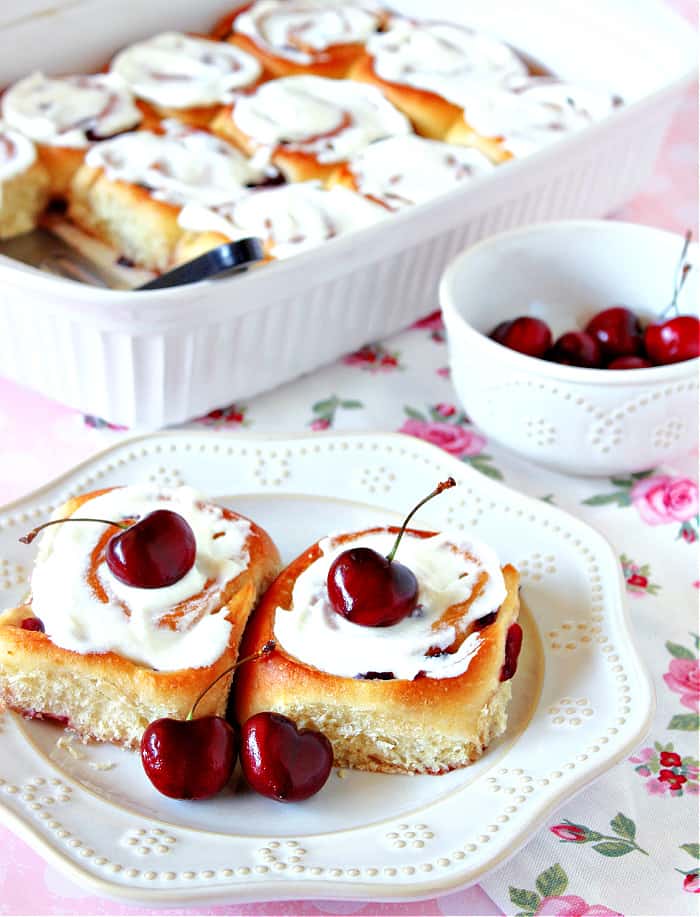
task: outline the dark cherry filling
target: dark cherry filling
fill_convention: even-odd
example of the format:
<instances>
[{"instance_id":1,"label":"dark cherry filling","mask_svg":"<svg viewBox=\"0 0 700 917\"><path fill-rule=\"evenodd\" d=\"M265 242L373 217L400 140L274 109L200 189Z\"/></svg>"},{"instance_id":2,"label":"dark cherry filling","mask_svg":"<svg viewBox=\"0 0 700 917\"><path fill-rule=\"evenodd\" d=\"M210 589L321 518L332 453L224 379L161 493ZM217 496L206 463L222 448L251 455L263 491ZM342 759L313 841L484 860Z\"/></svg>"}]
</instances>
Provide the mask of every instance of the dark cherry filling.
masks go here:
<instances>
[{"instance_id":1,"label":"dark cherry filling","mask_svg":"<svg viewBox=\"0 0 700 917\"><path fill-rule=\"evenodd\" d=\"M285 176L280 171L274 174L266 176L261 180L257 182L253 182L246 184L246 188L257 189L261 189L283 185L287 183Z\"/></svg>"},{"instance_id":2,"label":"dark cherry filling","mask_svg":"<svg viewBox=\"0 0 700 917\"><path fill-rule=\"evenodd\" d=\"M69 717L56 715L48 713L31 709L23 712L22 715L27 719L51 722L64 727L69 724Z\"/></svg>"},{"instance_id":3,"label":"dark cherry filling","mask_svg":"<svg viewBox=\"0 0 700 917\"><path fill-rule=\"evenodd\" d=\"M131 259L124 255L120 255L116 260L116 264L120 266L128 268L132 268L135 266L135 262Z\"/></svg>"},{"instance_id":4,"label":"dark cherry filling","mask_svg":"<svg viewBox=\"0 0 700 917\"><path fill-rule=\"evenodd\" d=\"M21 621L21 628L30 631L45 632L45 628L42 621L35 617L27 617Z\"/></svg>"},{"instance_id":5,"label":"dark cherry filling","mask_svg":"<svg viewBox=\"0 0 700 917\"><path fill-rule=\"evenodd\" d=\"M497 615L497 611L494 611L480 618L475 621L473 626L475 630L480 630L492 624L496 619Z\"/></svg>"},{"instance_id":6,"label":"dark cherry filling","mask_svg":"<svg viewBox=\"0 0 700 917\"><path fill-rule=\"evenodd\" d=\"M395 676L393 672L381 672L369 671L365 673L360 673L353 678L360 680L382 680L386 681L395 679Z\"/></svg>"},{"instance_id":7,"label":"dark cherry filling","mask_svg":"<svg viewBox=\"0 0 700 917\"><path fill-rule=\"evenodd\" d=\"M516 621L509 628L506 636L505 653L505 657L499 680L502 682L511 679L516 673L519 654L521 649L523 633L522 628Z\"/></svg>"}]
</instances>

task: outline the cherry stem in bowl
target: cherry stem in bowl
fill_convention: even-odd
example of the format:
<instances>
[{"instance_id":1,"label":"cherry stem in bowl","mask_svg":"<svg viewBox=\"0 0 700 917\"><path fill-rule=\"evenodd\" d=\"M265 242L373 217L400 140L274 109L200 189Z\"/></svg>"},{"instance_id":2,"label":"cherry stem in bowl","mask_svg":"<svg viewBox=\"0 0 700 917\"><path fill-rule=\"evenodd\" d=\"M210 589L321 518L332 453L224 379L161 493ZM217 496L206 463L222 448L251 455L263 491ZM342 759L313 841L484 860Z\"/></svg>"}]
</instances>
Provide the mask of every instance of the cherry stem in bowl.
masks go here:
<instances>
[{"instance_id":1,"label":"cherry stem in bowl","mask_svg":"<svg viewBox=\"0 0 700 917\"><path fill-rule=\"evenodd\" d=\"M692 237L692 230L686 230L684 243L676 269L674 280L674 289L672 298L670 303L660 316L663 319L669 312L674 311L678 316L678 298L682 290L688 275L694 266L685 260Z\"/></svg>"},{"instance_id":2,"label":"cherry stem in bowl","mask_svg":"<svg viewBox=\"0 0 700 917\"><path fill-rule=\"evenodd\" d=\"M390 564L393 560L402 537L410 520L419 509L426 503L445 490L456 486L456 481L450 476L446 481L442 482L427 496L423 499L413 508L405 519L399 531L393 546L386 559Z\"/></svg>"},{"instance_id":3,"label":"cherry stem in bowl","mask_svg":"<svg viewBox=\"0 0 700 917\"><path fill-rule=\"evenodd\" d=\"M199 695L193 703L187 716L186 721L192 720L197 706L208 692L223 678L233 672L238 668L248 662L256 660L265 656L272 652L276 647L276 640L268 640L259 651L241 659L221 672Z\"/></svg>"},{"instance_id":4,"label":"cherry stem in bowl","mask_svg":"<svg viewBox=\"0 0 700 917\"><path fill-rule=\"evenodd\" d=\"M61 519L52 520L38 526L25 535L19 538L20 543L31 544L42 530L50 526L67 522L91 522L116 527L125 530L130 527L130 523L112 521L98 518L80 517L75 517L72 516Z\"/></svg>"}]
</instances>

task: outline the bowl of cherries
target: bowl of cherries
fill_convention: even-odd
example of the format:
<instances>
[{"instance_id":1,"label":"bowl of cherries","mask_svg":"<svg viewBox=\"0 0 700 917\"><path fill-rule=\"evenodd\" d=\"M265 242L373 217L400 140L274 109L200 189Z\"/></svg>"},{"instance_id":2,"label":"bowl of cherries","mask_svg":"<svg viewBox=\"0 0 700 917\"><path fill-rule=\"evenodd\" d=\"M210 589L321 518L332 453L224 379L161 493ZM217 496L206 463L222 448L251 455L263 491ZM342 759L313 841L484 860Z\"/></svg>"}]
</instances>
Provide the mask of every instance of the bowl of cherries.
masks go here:
<instances>
[{"instance_id":1,"label":"bowl of cherries","mask_svg":"<svg viewBox=\"0 0 700 917\"><path fill-rule=\"evenodd\" d=\"M452 380L468 415L489 437L525 457L569 474L608 475L641 471L688 452L697 444L697 404L699 343L697 245L686 237L643 226L613 221L564 221L530 226L489 238L461 254L445 271L439 292L448 334Z\"/></svg>"}]
</instances>

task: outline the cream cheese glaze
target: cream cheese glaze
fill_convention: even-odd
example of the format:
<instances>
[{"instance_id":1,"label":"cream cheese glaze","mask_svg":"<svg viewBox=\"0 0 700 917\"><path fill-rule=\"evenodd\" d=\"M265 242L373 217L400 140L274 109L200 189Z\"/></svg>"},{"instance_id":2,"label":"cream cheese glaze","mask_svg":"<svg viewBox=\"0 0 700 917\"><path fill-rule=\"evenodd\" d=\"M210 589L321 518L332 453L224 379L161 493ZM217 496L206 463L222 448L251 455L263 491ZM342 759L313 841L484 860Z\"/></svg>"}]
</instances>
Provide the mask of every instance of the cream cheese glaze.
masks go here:
<instances>
[{"instance_id":1,"label":"cream cheese glaze","mask_svg":"<svg viewBox=\"0 0 700 917\"><path fill-rule=\"evenodd\" d=\"M457 102L467 86L497 84L515 75L525 75L528 71L526 65L508 45L488 35L460 25L437 22L419 22L395 17L387 31L372 36L367 44L367 51L373 59L373 68L378 77L388 82L402 84L434 93L451 102Z\"/></svg>"},{"instance_id":2,"label":"cream cheese glaze","mask_svg":"<svg viewBox=\"0 0 700 917\"><path fill-rule=\"evenodd\" d=\"M88 581L92 552L109 527L95 523L72 523L50 527L43 534L31 582L32 610L42 621L48 636L54 644L77 653L104 653L112 651L135 662L163 671L210 666L225 650L232 627L223 613L213 614L221 604L221 589L246 568L249 558L246 543L251 528L247 520L227 520L220 508L207 503L203 496L189 487L155 489L151 486L133 486L114 489L82 504L78 514L116 520L138 518L163 507L183 515L194 531L197 548L195 565L181 580L168 587L152 589L133 588L115 579L102 556L94 573L108 600L103 603ZM160 622L177 605L199 595L196 606L182 616L174 630Z\"/></svg>"},{"instance_id":3,"label":"cream cheese glaze","mask_svg":"<svg viewBox=\"0 0 700 917\"><path fill-rule=\"evenodd\" d=\"M7 181L24 172L32 166L36 160L36 150L33 142L8 126L0 121L0 183Z\"/></svg>"},{"instance_id":4,"label":"cream cheese glaze","mask_svg":"<svg viewBox=\"0 0 700 917\"><path fill-rule=\"evenodd\" d=\"M179 222L186 229L198 232L216 231L232 240L252 236L260 237L265 241L271 254L280 259L286 258L319 245L325 241L372 224L387 217L386 210L349 189L337 187L326 190L316 180L254 192L241 200L212 209L194 205L186 205L179 215Z\"/></svg>"},{"instance_id":5,"label":"cream cheese glaze","mask_svg":"<svg viewBox=\"0 0 700 917\"><path fill-rule=\"evenodd\" d=\"M370 35L376 31L383 17L380 8L371 0L348 2L339 2L335 0L259 0L234 20L234 31L249 37L258 45L281 57L302 64L310 64L319 53L341 44L365 42Z\"/></svg>"},{"instance_id":6,"label":"cream cheese glaze","mask_svg":"<svg viewBox=\"0 0 700 917\"><path fill-rule=\"evenodd\" d=\"M240 99L233 109L232 117L239 129L261 147L272 150L278 146L315 155L321 164L342 161L373 141L390 136L411 134L412 129L408 119L390 104L375 87L347 80L335 80L312 76L293 76L274 80L262 85L256 92Z\"/></svg>"},{"instance_id":7,"label":"cream cheese glaze","mask_svg":"<svg viewBox=\"0 0 700 917\"><path fill-rule=\"evenodd\" d=\"M605 91L561 81L548 77L511 80L508 90L490 88L482 91L465 93L461 100L464 110L464 121L483 137L500 138L504 147L517 157L525 156L559 139L566 134L582 129L607 116L621 103L620 99Z\"/></svg>"},{"instance_id":8,"label":"cream cheese glaze","mask_svg":"<svg viewBox=\"0 0 700 917\"><path fill-rule=\"evenodd\" d=\"M431 140L416 136L390 138L374 143L357 153L349 162L348 166L359 192L376 200L392 210L399 210L411 205L420 203L452 190L458 185L493 170L494 166L483 154L476 150Z\"/></svg>"},{"instance_id":9,"label":"cream cheese glaze","mask_svg":"<svg viewBox=\"0 0 700 917\"><path fill-rule=\"evenodd\" d=\"M11 86L2 96L2 111L5 121L11 126L33 140L47 145L74 148L85 148L95 139L106 138L135 127L142 121L142 113L135 105L130 91L117 74L79 75L55 78L37 72Z\"/></svg>"},{"instance_id":10,"label":"cream cheese glaze","mask_svg":"<svg viewBox=\"0 0 700 917\"><path fill-rule=\"evenodd\" d=\"M111 71L119 75L137 97L145 99L159 106L174 109L229 103L236 97L237 92L251 85L260 77L262 67L254 57L232 44L191 37L177 32L166 32L130 46L116 56L111 65Z\"/></svg>"},{"instance_id":11,"label":"cream cheese glaze","mask_svg":"<svg viewBox=\"0 0 700 917\"><path fill-rule=\"evenodd\" d=\"M470 623L498 609L506 597L506 587L497 556L488 546L448 532L423 539L406 533L399 547L396 559L413 570L419 585L418 606L413 615L390 627L367 627L352 623L335 612L329 602L326 584L329 568L337 555L352 547L365 546L387 556L396 536L388 531L380 531L338 543L329 537L320 542L322 555L301 573L294 584L291 609L278 608L275 613L274 635L284 651L320 671L343 677L354 677L368 673L392 673L396 679L412 680L421 672L431 678L452 678L465 673L481 642L478 630L468 636L454 653L425 656L431 648L446 650ZM446 608L473 598L468 611L456 627L439 621ZM486 573L486 583L480 582Z\"/></svg>"},{"instance_id":12,"label":"cream cheese glaze","mask_svg":"<svg viewBox=\"0 0 700 917\"><path fill-rule=\"evenodd\" d=\"M251 161L227 142L209 133L193 129L175 120L165 120L163 124L165 134L142 131L130 133L96 145L88 152L85 162L89 166L102 169L110 180L145 185L153 198L177 205L194 202L210 205L219 203L247 193L246 185L261 180L266 173L266 166Z\"/></svg>"}]
</instances>

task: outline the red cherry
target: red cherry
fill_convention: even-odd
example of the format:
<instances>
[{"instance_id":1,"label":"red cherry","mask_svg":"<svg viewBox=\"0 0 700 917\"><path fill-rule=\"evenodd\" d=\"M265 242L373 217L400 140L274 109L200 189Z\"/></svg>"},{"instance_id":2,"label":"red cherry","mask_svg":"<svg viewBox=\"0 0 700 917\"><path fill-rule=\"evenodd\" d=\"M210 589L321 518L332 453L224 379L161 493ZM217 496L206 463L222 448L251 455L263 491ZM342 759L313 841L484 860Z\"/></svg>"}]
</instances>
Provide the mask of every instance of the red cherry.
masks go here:
<instances>
[{"instance_id":1,"label":"red cherry","mask_svg":"<svg viewBox=\"0 0 700 917\"><path fill-rule=\"evenodd\" d=\"M317 793L326 783L333 764L333 750L330 742L322 733L306 729L298 730L295 723L285 716L270 712L261 712L249 718L243 726L240 756L243 773L250 786L257 792L269 798L284 802L302 801Z\"/></svg>"},{"instance_id":2,"label":"red cherry","mask_svg":"<svg viewBox=\"0 0 700 917\"><path fill-rule=\"evenodd\" d=\"M625 370L643 368L650 368L653 364L644 357L633 355L618 357L607 364L606 369L615 370Z\"/></svg>"},{"instance_id":3,"label":"red cherry","mask_svg":"<svg viewBox=\"0 0 700 917\"><path fill-rule=\"evenodd\" d=\"M644 343L648 357L656 364L670 364L680 362L698 357L700 350L700 321L696 316L681 315L660 323L652 324L647 327L644 334Z\"/></svg>"},{"instance_id":4,"label":"red cherry","mask_svg":"<svg viewBox=\"0 0 700 917\"><path fill-rule=\"evenodd\" d=\"M158 509L109 539L106 549L106 562L113 575L127 585L140 588L160 588L170 586L187 574L194 564L196 555L196 540L189 523L177 513L164 509Z\"/></svg>"},{"instance_id":5,"label":"red cherry","mask_svg":"<svg viewBox=\"0 0 700 917\"><path fill-rule=\"evenodd\" d=\"M402 524L390 554L385 557L372 549L365 547L350 548L338 555L330 566L326 582L329 602L334 611L359 626L384 627L394 625L412 613L416 606L418 595L418 581L410 569L394 560L396 552L409 521L417 510L429 500L456 484L453 478L449 478L413 508Z\"/></svg>"},{"instance_id":6,"label":"red cherry","mask_svg":"<svg viewBox=\"0 0 700 917\"><path fill-rule=\"evenodd\" d=\"M145 772L157 790L168 797L180 799L203 799L218 793L230 779L236 762L236 735L233 727L220 716L207 716L201 718L181 721L169 718L162 718L151 723L144 732L141 742L141 759Z\"/></svg>"},{"instance_id":7,"label":"red cherry","mask_svg":"<svg viewBox=\"0 0 700 917\"><path fill-rule=\"evenodd\" d=\"M621 306L616 306L597 313L588 323L584 329L586 333L597 340L605 360L610 360L614 358L639 354L642 349L642 331L638 316L630 310Z\"/></svg>"},{"instance_id":8,"label":"red cherry","mask_svg":"<svg viewBox=\"0 0 700 917\"><path fill-rule=\"evenodd\" d=\"M510 625L506 635L505 652L504 662L501 671L499 680L502 682L511 679L516 673L519 654L521 649L523 634L522 627L516 622Z\"/></svg>"},{"instance_id":9,"label":"red cherry","mask_svg":"<svg viewBox=\"0 0 700 917\"><path fill-rule=\"evenodd\" d=\"M552 343L551 332L547 324L539 319L527 316L522 316L513 320L500 323L493 330L489 336L498 343L523 354L542 359Z\"/></svg>"},{"instance_id":10,"label":"red cherry","mask_svg":"<svg viewBox=\"0 0 700 917\"><path fill-rule=\"evenodd\" d=\"M45 633L45 628L43 622L39 618L33 617L26 617L21 622L21 628L30 631L40 632Z\"/></svg>"},{"instance_id":11,"label":"red cherry","mask_svg":"<svg viewBox=\"0 0 700 917\"><path fill-rule=\"evenodd\" d=\"M390 562L387 558L370 548L358 547L342 552L334 561L329 570L327 582L329 600L334 610L355 624L376 627L383 627L395 624L410 614L416 606L418 594L417 578L409 568L395 561Z\"/></svg>"},{"instance_id":12,"label":"red cherry","mask_svg":"<svg viewBox=\"0 0 700 917\"><path fill-rule=\"evenodd\" d=\"M565 365L589 368L598 368L602 365L601 350L597 340L585 332L572 331L564 334L558 338L548 355L549 360Z\"/></svg>"}]
</instances>

